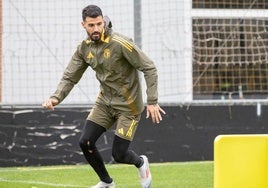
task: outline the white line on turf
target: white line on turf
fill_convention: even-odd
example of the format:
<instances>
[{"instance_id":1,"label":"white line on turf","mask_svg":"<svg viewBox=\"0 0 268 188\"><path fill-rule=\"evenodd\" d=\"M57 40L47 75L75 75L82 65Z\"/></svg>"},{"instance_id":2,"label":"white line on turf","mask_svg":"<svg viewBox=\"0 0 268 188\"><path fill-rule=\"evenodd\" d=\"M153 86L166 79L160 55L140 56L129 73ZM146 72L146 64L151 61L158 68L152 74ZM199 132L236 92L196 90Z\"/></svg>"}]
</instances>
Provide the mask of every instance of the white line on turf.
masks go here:
<instances>
[{"instance_id":1,"label":"white line on turf","mask_svg":"<svg viewBox=\"0 0 268 188\"><path fill-rule=\"evenodd\" d=\"M47 186L60 187L65 187L80 188L86 188L83 186L72 185L64 184L60 184L52 183L37 181L31 181L15 180L9 180L0 178L0 182L18 183L25 184L32 184L32 187L34 187L34 185L43 185Z\"/></svg>"},{"instance_id":2,"label":"white line on turf","mask_svg":"<svg viewBox=\"0 0 268 188\"><path fill-rule=\"evenodd\" d=\"M89 168L89 167L85 165L86 166L78 166L80 165L76 166L75 165L73 166L51 166L35 167L15 167L7 168L9 167L5 168L7 167L3 168L0 168L0 172L13 171L19 171L17 170L24 171L38 171L55 170L60 170L77 169L77 168L81 169L85 168L85 169Z\"/></svg>"}]
</instances>

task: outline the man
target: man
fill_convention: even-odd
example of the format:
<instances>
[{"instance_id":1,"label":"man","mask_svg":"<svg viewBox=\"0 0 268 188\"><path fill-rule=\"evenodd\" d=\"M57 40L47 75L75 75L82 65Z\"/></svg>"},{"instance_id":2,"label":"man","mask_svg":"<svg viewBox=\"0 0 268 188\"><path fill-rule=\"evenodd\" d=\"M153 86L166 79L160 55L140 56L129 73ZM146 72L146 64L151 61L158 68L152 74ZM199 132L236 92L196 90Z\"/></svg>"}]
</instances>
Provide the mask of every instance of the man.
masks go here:
<instances>
[{"instance_id":1,"label":"man","mask_svg":"<svg viewBox=\"0 0 268 188\"><path fill-rule=\"evenodd\" d=\"M165 112L157 103L158 98L157 87L157 71L152 61L128 38L112 31L112 24L107 18L103 17L101 9L97 6L93 5L89 5L82 10L82 25L89 37L81 43L72 57L54 94L48 100L43 103L43 107L49 109L54 110L54 106L60 103L69 93L73 87L80 79L89 65L96 72L96 76L100 84L100 92L93 108L89 114L81 135L79 142L81 148L86 159L100 178L100 182L92 188L111 188L115 187L115 183L106 170L103 160L95 145L98 138L107 130L117 123L113 142L112 155L116 162L135 165L138 169L141 184L143 188L149 188L151 183L152 177L149 168L148 158L144 155L138 156L135 152L128 149L130 144L133 139L142 112L144 108L143 103L141 86L139 79L138 70L144 73L147 87L147 111L146 118L152 117L153 123L158 123L162 120L161 113L165 114Z\"/></svg>"}]
</instances>

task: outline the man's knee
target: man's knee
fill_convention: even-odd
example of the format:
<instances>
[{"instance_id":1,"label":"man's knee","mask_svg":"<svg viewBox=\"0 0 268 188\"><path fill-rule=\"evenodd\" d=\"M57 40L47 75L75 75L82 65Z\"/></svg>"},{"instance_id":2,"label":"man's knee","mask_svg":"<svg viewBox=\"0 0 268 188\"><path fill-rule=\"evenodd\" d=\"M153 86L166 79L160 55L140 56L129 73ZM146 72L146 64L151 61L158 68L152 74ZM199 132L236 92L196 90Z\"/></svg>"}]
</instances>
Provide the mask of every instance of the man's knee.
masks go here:
<instances>
[{"instance_id":1,"label":"man's knee","mask_svg":"<svg viewBox=\"0 0 268 188\"><path fill-rule=\"evenodd\" d=\"M115 161L119 163L124 162L125 153L122 153L114 149L113 148L112 155Z\"/></svg>"},{"instance_id":2,"label":"man's knee","mask_svg":"<svg viewBox=\"0 0 268 188\"><path fill-rule=\"evenodd\" d=\"M84 151L89 151L87 152L92 153L94 147L90 142L89 140L81 139L79 141L79 145L83 152Z\"/></svg>"},{"instance_id":3,"label":"man's knee","mask_svg":"<svg viewBox=\"0 0 268 188\"><path fill-rule=\"evenodd\" d=\"M99 137L105 130L106 129L97 124L91 121L87 120L85 124L83 129L82 134L79 140L79 144L80 148L84 151L88 151L86 150L92 151L96 148L95 143L96 141Z\"/></svg>"},{"instance_id":4,"label":"man's knee","mask_svg":"<svg viewBox=\"0 0 268 188\"><path fill-rule=\"evenodd\" d=\"M90 143L87 142L90 142L84 139L80 138L79 141L79 145L81 149L82 149L89 146Z\"/></svg>"}]
</instances>

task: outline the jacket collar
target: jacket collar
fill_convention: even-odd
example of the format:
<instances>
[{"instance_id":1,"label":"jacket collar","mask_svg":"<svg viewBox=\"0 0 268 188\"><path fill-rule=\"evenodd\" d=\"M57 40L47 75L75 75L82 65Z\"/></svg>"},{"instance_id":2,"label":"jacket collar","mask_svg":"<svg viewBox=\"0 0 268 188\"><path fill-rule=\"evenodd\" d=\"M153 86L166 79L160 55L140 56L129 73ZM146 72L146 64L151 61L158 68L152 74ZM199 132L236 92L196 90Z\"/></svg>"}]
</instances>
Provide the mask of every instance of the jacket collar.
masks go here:
<instances>
[{"instance_id":1,"label":"jacket collar","mask_svg":"<svg viewBox=\"0 0 268 188\"><path fill-rule=\"evenodd\" d=\"M105 29L103 29L100 40L101 41L105 43L109 43L111 36L109 35L106 36L105 33ZM95 42L93 41L89 38L85 41L86 43L87 44L88 44L92 42Z\"/></svg>"}]
</instances>

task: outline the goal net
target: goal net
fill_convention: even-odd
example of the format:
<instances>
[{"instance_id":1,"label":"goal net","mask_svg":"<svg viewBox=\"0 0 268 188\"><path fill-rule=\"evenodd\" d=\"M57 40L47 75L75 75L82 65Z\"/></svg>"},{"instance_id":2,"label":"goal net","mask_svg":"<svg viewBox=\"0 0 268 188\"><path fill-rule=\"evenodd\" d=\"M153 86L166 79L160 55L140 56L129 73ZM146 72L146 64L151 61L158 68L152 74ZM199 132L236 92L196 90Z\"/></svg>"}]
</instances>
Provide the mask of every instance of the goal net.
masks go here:
<instances>
[{"instance_id":1,"label":"goal net","mask_svg":"<svg viewBox=\"0 0 268 188\"><path fill-rule=\"evenodd\" d=\"M192 28L192 41L193 49L192 54L193 76L193 97L196 99L246 99L250 100L255 99L266 99L268 91L268 52L268 27L268 19L267 15L268 1L207 1L203 1L193 1Z\"/></svg>"}]
</instances>

